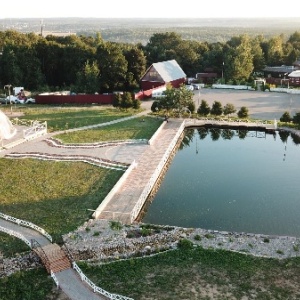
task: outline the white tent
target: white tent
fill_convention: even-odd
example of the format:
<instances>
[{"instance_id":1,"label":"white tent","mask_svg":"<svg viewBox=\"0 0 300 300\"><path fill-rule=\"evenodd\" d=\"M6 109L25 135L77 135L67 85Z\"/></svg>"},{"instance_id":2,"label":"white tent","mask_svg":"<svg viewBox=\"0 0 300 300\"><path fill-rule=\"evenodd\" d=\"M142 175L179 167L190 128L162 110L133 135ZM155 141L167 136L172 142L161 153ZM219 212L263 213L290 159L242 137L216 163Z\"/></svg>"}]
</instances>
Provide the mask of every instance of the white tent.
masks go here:
<instances>
[{"instance_id":1,"label":"white tent","mask_svg":"<svg viewBox=\"0 0 300 300\"><path fill-rule=\"evenodd\" d=\"M0 110L0 140L5 139L9 139L13 137L16 133L17 130L16 130L7 116Z\"/></svg>"}]
</instances>

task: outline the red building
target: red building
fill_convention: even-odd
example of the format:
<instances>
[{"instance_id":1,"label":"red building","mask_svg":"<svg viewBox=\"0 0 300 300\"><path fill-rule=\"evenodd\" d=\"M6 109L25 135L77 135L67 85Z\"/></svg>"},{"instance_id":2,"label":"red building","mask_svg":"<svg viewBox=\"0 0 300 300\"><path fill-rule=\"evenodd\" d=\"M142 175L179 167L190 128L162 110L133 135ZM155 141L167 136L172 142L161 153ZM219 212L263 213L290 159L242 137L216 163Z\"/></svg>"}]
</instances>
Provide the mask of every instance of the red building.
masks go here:
<instances>
[{"instance_id":1,"label":"red building","mask_svg":"<svg viewBox=\"0 0 300 300\"><path fill-rule=\"evenodd\" d=\"M288 75L289 79L289 84L293 86L300 86L300 70L297 70L292 72Z\"/></svg>"},{"instance_id":2,"label":"red building","mask_svg":"<svg viewBox=\"0 0 300 300\"><path fill-rule=\"evenodd\" d=\"M141 89L145 91L161 86L168 84L171 84L173 88L178 88L182 84L186 83L186 75L176 61L177 60L171 60L167 61L154 63L148 68L146 72L142 77L140 81Z\"/></svg>"},{"instance_id":3,"label":"red building","mask_svg":"<svg viewBox=\"0 0 300 300\"><path fill-rule=\"evenodd\" d=\"M293 64L292 66L284 66L286 65L269 67L268 66L263 69L264 75L265 78L267 83L272 84L283 86L300 86L299 74L300 66L300 61L298 58ZM289 75L294 74L291 76Z\"/></svg>"}]
</instances>

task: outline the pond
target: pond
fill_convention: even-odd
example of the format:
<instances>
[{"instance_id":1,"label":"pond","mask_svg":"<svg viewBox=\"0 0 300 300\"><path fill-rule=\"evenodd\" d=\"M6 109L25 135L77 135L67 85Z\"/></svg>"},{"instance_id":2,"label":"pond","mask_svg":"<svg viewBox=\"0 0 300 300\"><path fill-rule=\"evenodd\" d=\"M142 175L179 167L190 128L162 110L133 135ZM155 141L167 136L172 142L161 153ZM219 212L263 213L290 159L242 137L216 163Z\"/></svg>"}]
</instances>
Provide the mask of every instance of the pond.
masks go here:
<instances>
[{"instance_id":1,"label":"pond","mask_svg":"<svg viewBox=\"0 0 300 300\"><path fill-rule=\"evenodd\" d=\"M294 134L280 131L270 134L260 131L254 131L200 127L186 130L182 142L166 173L161 185L148 206L142 220L144 223L163 224L184 227L193 227L223 231L256 233L276 235L300 236L300 137Z\"/></svg>"}]
</instances>

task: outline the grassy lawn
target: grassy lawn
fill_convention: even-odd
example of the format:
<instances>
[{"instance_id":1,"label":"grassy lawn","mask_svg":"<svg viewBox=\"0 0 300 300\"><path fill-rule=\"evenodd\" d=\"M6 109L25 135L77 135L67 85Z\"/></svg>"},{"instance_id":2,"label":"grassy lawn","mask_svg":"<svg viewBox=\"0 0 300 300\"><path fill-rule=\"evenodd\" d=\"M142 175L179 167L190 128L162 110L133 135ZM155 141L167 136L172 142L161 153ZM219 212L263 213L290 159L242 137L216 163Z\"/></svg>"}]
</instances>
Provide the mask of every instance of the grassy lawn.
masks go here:
<instances>
[{"instance_id":1,"label":"grassy lawn","mask_svg":"<svg viewBox=\"0 0 300 300\"><path fill-rule=\"evenodd\" d=\"M42 122L47 121L48 129L49 132L74 128L102 123L133 115L141 111L138 110L130 110L126 111L117 109L112 107L93 106L83 107L39 107L35 106L33 107L28 107L22 111L24 111L24 116L20 117L20 119L27 120L37 120Z\"/></svg>"},{"instance_id":2,"label":"grassy lawn","mask_svg":"<svg viewBox=\"0 0 300 300\"><path fill-rule=\"evenodd\" d=\"M56 288L55 284L52 278L49 276L44 268L37 269L25 272L18 272L8 277L0 278L0 300L30 300L59 299L58 297L60 292Z\"/></svg>"},{"instance_id":3,"label":"grassy lawn","mask_svg":"<svg viewBox=\"0 0 300 300\"><path fill-rule=\"evenodd\" d=\"M300 273L300 258L279 261L275 259L256 258L251 256L220 250L206 250L198 247L191 250L176 250L160 254L156 256L140 259L132 259L94 267L81 263L80 266L84 273L95 283L108 291L128 296L137 299L173 299L221 299L300 299L299 277Z\"/></svg>"},{"instance_id":4,"label":"grassy lawn","mask_svg":"<svg viewBox=\"0 0 300 300\"><path fill-rule=\"evenodd\" d=\"M162 118L144 117L139 117L130 120L106 126L88 130L83 130L62 134L57 135L54 137L59 139L65 143L89 143L103 141L114 141L118 140L139 139L150 139L162 123Z\"/></svg>"},{"instance_id":5,"label":"grassy lawn","mask_svg":"<svg viewBox=\"0 0 300 300\"><path fill-rule=\"evenodd\" d=\"M215 300L234 299L300 299L300 258L284 260L258 258L220 250L206 250L197 248L167 252L151 257L116 262L96 267L81 263L82 270L94 283L112 293L117 293L141 300L152 299L211 299ZM0 212L33 222L43 228L53 236L55 242L60 242L62 234L72 231L89 219L92 213L86 209L95 209L101 202L123 173L118 171L95 167L84 163L43 161L31 159L10 159L0 158ZM35 107L26 107L24 119L46 121L51 131L61 130L106 122L137 113L132 111L122 112L113 108L93 107L59 107L55 108ZM132 139L149 139L161 123L161 119L144 117L144 121L140 118L90 130L81 131L55 136L67 143L77 143ZM54 283L43 268L24 272L18 272L8 277L0 278L0 300L21 299L59 299ZM0 232L0 253L7 257L30 250L23 242Z\"/></svg>"},{"instance_id":6,"label":"grassy lawn","mask_svg":"<svg viewBox=\"0 0 300 300\"><path fill-rule=\"evenodd\" d=\"M101 202L123 173L123 172L96 167L85 163L76 162L64 162L42 161L30 159L22 159L18 160L1 158L0 161L0 167L1 171L0 176L0 211L6 214L22 219L30 221L43 228L50 233L56 242L60 242L60 235L72 231L91 217L91 212L86 209L96 209ZM12 253L13 249L2 249L3 240L0 237L0 250ZM19 250L14 247L15 251Z\"/></svg>"}]
</instances>

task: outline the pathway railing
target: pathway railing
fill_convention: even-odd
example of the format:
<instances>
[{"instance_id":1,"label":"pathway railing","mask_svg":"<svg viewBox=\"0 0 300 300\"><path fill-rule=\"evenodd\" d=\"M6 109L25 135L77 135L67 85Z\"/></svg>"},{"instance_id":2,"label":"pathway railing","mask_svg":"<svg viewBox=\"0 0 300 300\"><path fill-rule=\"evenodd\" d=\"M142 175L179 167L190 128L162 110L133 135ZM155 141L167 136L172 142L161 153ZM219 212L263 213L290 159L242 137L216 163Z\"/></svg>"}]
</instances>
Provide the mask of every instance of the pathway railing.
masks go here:
<instances>
[{"instance_id":1,"label":"pathway railing","mask_svg":"<svg viewBox=\"0 0 300 300\"><path fill-rule=\"evenodd\" d=\"M82 271L78 265L77 266L76 262L73 262L72 265L79 275L82 281L84 281L92 288L94 292L100 293L100 294L105 296L113 300L133 300L133 299L128 297L116 294L112 294L97 286L88 278L86 276Z\"/></svg>"},{"instance_id":2,"label":"pathway railing","mask_svg":"<svg viewBox=\"0 0 300 300\"><path fill-rule=\"evenodd\" d=\"M59 288L59 282L57 278L53 272L52 271L51 269L51 276L54 281L56 284L57 288Z\"/></svg>"},{"instance_id":3,"label":"pathway railing","mask_svg":"<svg viewBox=\"0 0 300 300\"><path fill-rule=\"evenodd\" d=\"M185 122L183 121L177 132L174 137L166 151L157 167L148 182L140 196L130 215L131 223L136 219L140 212L152 189L160 174L164 166L168 160L170 155L174 148L177 142L185 127Z\"/></svg>"},{"instance_id":4,"label":"pathway railing","mask_svg":"<svg viewBox=\"0 0 300 300\"><path fill-rule=\"evenodd\" d=\"M20 239L26 243L30 248L32 247L31 242L23 235L18 232L14 231L15 230L8 229L4 227L0 226L0 231L4 232L12 236L14 236Z\"/></svg>"},{"instance_id":5,"label":"pathway railing","mask_svg":"<svg viewBox=\"0 0 300 300\"><path fill-rule=\"evenodd\" d=\"M49 234L42 228L28 221L23 220L19 219L16 218L8 215L6 215L0 212L0 217L6 220L17 224L23 226L31 228L39 232L43 235L50 241L52 242L52 238L50 234Z\"/></svg>"},{"instance_id":6,"label":"pathway railing","mask_svg":"<svg viewBox=\"0 0 300 300\"><path fill-rule=\"evenodd\" d=\"M24 129L23 132L23 138L27 140L34 139L45 134L47 134L47 123L46 121L42 123L38 122L39 121L34 121L31 126L27 129Z\"/></svg>"}]
</instances>

